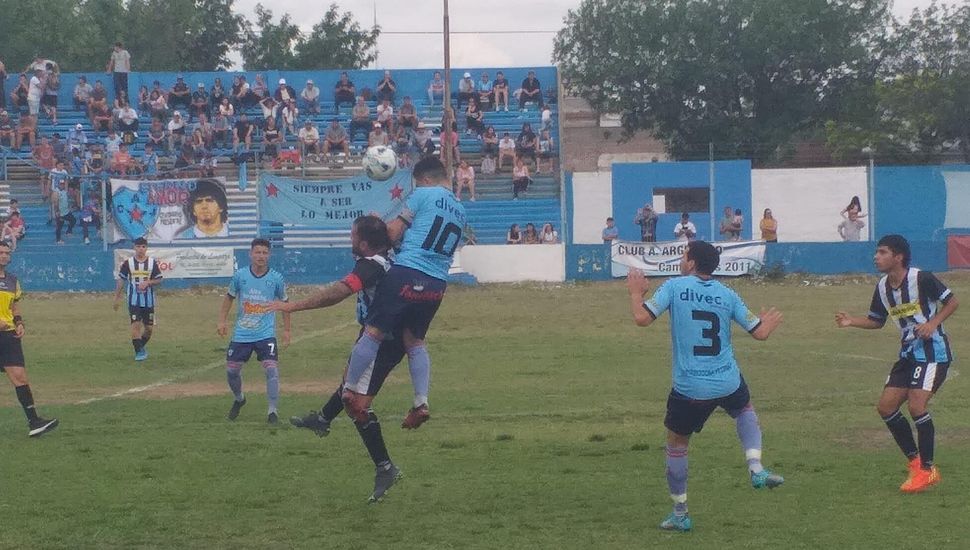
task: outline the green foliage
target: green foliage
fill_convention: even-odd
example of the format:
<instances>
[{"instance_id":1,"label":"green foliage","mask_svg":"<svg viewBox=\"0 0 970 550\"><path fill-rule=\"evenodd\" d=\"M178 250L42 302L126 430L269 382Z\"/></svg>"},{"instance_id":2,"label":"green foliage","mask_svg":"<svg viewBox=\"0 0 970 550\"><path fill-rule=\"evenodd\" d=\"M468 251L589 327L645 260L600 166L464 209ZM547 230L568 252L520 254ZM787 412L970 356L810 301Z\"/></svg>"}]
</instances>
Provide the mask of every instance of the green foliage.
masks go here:
<instances>
[{"instance_id":1,"label":"green foliage","mask_svg":"<svg viewBox=\"0 0 970 550\"><path fill-rule=\"evenodd\" d=\"M327 12L308 34L303 33L287 14L282 15L278 22L274 22L272 11L257 3L255 24L247 25L241 50L246 70L287 69L304 69L361 68L376 59L376 43L380 30L376 27L368 31L362 29L349 12L339 14L337 4L332 4Z\"/></svg>"}]
</instances>

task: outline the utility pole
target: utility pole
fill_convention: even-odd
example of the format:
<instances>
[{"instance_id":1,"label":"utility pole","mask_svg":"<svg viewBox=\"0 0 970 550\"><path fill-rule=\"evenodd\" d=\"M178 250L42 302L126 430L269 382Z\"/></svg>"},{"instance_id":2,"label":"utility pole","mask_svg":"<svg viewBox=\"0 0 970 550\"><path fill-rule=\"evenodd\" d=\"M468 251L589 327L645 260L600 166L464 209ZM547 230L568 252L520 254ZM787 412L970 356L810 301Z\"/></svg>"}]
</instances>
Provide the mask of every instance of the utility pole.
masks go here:
<instances>
[{"instance_id":1,"label":"utility pole","mask_svg":"<svg viewBox=\"0 0 970 550\"><path fill-rule=\"evenodd\" d=\"M444 91L442 121L442 126L441 131L443 136L447 130L448 144L442 143L442 149L444 161L449 180L451 183L453 171L451 139L451 123L454 115L451 112L451 105L450 98L451 94L450 33L449 6L448 0L443 0L443 27L444 49L444 78L445 84Z\"/></svg>"}]
</instances>

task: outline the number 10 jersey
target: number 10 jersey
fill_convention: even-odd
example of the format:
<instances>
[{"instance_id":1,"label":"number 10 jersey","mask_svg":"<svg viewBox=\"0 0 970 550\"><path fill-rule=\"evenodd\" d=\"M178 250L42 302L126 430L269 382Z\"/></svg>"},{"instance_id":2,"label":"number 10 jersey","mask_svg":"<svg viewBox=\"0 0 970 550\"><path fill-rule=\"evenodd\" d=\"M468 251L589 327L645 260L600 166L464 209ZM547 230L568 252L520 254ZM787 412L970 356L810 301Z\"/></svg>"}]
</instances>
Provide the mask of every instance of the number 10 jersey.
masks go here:
<instances>
[{"instance_id":1,"label":"number 10 jersey","mask_svg":"<svg viewBox=\"0 0 970 550\"><path fill-rule=\"evenodd\" d=\"M464 207L449 190L439 186L416 188L409 197L405 208L400 217L408 226L402 242L400 251L396 254L394 264L411 268L446 282L454 253L461 241L462 233L466 220Z\"/></svg>"}]
</instances>

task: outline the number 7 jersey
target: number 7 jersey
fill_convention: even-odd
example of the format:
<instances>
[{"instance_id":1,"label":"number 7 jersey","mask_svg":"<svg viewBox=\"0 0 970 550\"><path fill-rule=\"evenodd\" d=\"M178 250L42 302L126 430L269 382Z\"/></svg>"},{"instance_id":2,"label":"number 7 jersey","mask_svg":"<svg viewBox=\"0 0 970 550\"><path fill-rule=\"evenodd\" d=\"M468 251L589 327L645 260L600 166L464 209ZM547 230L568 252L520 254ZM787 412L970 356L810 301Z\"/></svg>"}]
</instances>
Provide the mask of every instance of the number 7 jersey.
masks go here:
<instances>
[{"instance_id":1,"label":"number 7 jersey","mask_svg":"<svg viewBox=\"0 0 970 550\"><path fill-rule=\"evenodd\" d=\"M740 385L740 372L734 356L731 338L731 322L735 321L748 332L755 331L761 320L750 311L737 293L715 280L705 280L693 275L670 278L643 305L655 319L669 308L673 359L673 389L689 398L702 400L719 398L733 393Z\"/></svg>"},{"instance_id":2,"label":"number 7 jersey","mask_svg":"<svg viewBox=\"0 0 970 550\"><path fill-rule=\"evenodd\" d=\"M439 186L432 187L417 187L408 198L405 209L399 217L409 226L405 232L400 251L395 256L394 265L407 267L417 270L431 277L446 281L454 253L461 241L462 233L466 220L464 207L449 190Z\"/></svg>"}]
</instances>

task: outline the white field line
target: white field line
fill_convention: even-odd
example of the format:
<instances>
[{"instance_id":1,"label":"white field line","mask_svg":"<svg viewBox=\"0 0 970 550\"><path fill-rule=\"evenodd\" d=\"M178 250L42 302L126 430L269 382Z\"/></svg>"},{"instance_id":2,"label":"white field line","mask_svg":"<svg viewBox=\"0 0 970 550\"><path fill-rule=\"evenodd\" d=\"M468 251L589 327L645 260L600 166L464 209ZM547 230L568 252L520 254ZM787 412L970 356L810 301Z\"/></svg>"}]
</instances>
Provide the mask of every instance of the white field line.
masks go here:
<instances>
[{"instance_id":1,"label":"white field line","mask_svg":"<svg viewBox=\"0 0 970 550\"><path fill-rule=\"evenodd\" d=\"M75 402L76 405L85 405L106 400L119 398L148 391L176 383L194 376L225 365L227 361L223 358L204 365L194 370L154 382L146 385L129 388L112 394L94 397ZM345 329L357 323L351 322L300 335L291 340L291 346L302 341Z\"/></svg>"}]
</instances>

